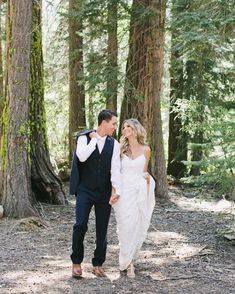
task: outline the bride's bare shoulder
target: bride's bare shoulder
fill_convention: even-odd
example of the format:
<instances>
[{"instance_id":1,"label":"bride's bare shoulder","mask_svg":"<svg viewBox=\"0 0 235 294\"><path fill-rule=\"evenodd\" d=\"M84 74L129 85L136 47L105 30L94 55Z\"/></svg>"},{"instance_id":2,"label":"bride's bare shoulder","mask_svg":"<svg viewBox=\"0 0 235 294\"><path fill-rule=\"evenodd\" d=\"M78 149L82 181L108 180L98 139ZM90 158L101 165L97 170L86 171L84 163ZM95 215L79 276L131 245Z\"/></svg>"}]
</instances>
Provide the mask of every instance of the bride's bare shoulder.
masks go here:
<instances>
[{"instance_id":1,"label":"bride's bare shoulder","mask_svg":"<svg viewBox=\"0 0 235 294\"><path fill-rule=\"evenodd\" d=\"M142 146L144 147L144 151L143 149L146 158L149 159L151 154L151 150L150 146L146 145Z\"/></svg>"},{"instance_id":2,"label":"bride's bare shoulder","mask_svg":"<svg viewBox=\"0 0 235 294\"><path fill-rule=\"evenodd\" d=\"M149 145L142 145L142 146L144 153L148 153L151 152L151 149Z\"/></svg>"}]
</instances>

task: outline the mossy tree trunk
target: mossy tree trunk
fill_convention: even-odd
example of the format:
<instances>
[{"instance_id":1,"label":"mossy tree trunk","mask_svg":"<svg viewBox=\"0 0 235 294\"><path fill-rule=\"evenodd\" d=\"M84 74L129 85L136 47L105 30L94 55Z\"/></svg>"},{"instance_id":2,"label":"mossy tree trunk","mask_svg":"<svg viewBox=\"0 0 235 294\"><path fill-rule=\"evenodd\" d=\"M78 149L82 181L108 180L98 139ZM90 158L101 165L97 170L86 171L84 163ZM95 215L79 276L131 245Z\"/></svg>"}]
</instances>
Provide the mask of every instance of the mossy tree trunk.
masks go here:
<instances>
[{"instance_id":1,"label":"mossy tree trunk","mask_svg":"<svg viewBox=\"0 0 235 294\"><path fill-rule=\"evenodd\" d=\"M41 1L33 1L33 24L32 37L31 60L30 102L30 145L31 167L32 188L34 195L37 200L54 204L65 204L65 196L63 191L61 182L54 172L50 159L48 147L46 125L46 121L44 103L44 88L43 65L42 40L41 21L42 23L41 14L41 9L42 5Z\"/></svg>"},{"instance_id":2,"label":"mossy tree trunk","mask_svg":"<svg viewBox=\"0 0 235 294\"><path fill-rule=\"evenodd\" d=\"M81 34L82 32L82 19L78 15L84 0L69 0L69 160L71 161L74 148L74 135L77 131L86 128L85 109L85 94L83 80L83 38Z\"/></svg>"},{"instance_id":3,"label":"mossy tree trunk","mask_svg":"<svg viewBox=\"0 0 235 294\"><path fill-rule=\"evenodd\" d=\"M116 112L117 110L117 102L118 80L118 50L117 27L117 22L118 0L111 0L109 1L108 2L108 49L107 47L108 55L107 81L106 104L106 108L112 110Z\"/></svg>"},{"instance_id":4,"label":"mossy tree trunk","mask_svg":"<svg viewBox=\"0 0 235 294\"><path fill-rule=\"evenodd\" d=\"M2 31L1 20L0 23L0 55L0 117L2 117L4 105L4 101L3 88L3 68L2 51ZM2 9L2 0L0 0L0 21L1 19L1 15L2 15L1 11ZM1 138L1 127L0 129L0 140Z\"/></svg>"},{"instance_id":5,"label":"mossy tree trunk","mask_svg":"<svg viewBox=\"0 0 235 294\"><path fill-rule=\"evenodd\" d=\"M155 1L153 0L133 0L132 13L130 26L129 49L126 72L126 78L124 98L121 111L121 122L127 118L134 117L141 121L146 129L148 134L148 138L152 151L151 170L156 179L156 193L158 197L164 199L168 197L167 187L166 168L164 153L162 125L160 103L160 98L162 85L163 65L164 33L165 13L166 5L164 0Z\"/></svg>"},{"instance_id":6,"label":"mossy tree trunk","mask_svg":"<svg viewBox=\"0 0 235 294\"><path fill-rule=\"evenodd\" d=\"M4 170L3 204L5 215L12 217L23 217L37 214L32 204L33 197L32 196L29 148L30 144L29 137L29 107L30 85L30 55L31 43L32 21L32 0L21 1L15 0L9 0L7 13L9 20L7 29L9 38L8 40L10 56L8 62L8 78L6 104L7 106L4 112L4 126L3 131L2 154Z\"/></svg>"},{"instance_id":7,"label":"mossy tree trunk","mask_svg":"<svg viewBox=\"0 0 235 294\"><path fill-rule=\"evenodd\" d=\"M55 204L61 204L65 203L65 196L60 182L54 173L50 161L46 135L43 80L43 67L41 35L41 3L27 0L21 3L15 0L9 0L7 4L6 39L6 58L5 87L6 105L4 109L3 120L3 133L1 149L4 170L3 171L3 197L2 201L5 215L11 217L24 217L37 214L34 204L38 200L44 201Z\"/></svg>"},{"instance_id":8,"label":"mossy tree trunk","mask_svg":"<svg viewBox=\"0 0 235 294\"><path fill-rule=\"evenodd\" d=\"M3 68L2 49L2 30L1 21L0 22L0 62L0 141L1 143L2 131L2 118L4 106L4 98L3 73ZM3 176L2 161L0 156L0 204L2 203L2 199L3 193L2 195L3 189ZM2 12L2 0L0 0L0 20L1 20ZM1 146L0 148L1 150Z\"/></svg>"}]
</instances>

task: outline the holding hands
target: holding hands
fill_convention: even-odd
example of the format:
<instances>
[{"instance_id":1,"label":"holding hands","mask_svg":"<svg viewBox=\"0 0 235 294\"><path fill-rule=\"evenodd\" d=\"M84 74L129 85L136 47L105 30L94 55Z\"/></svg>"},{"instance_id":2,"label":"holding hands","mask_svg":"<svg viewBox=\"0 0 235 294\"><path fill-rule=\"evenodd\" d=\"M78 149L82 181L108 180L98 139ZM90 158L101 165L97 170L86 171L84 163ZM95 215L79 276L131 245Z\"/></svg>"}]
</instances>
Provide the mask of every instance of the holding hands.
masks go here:
<instances>
[{"instance_id":1,"label":"holding hands","mask_svg":"<svg viewBox=\"0 0 235 294\"><path fill-rule=\"evenodd\" d=\"M112 194L110 198L109 203L110 205L114 205L119 199L120 195L116 193L116 190L113 186L112 189Z\"/></svg>"},{"instance_id":2,"label":"holding hands","mask_svg":"<svg viewBox=\"0 0 235 294\"><path fill-rule=\"evenodd\" d=\"M109 203L110 205L114 205L119 199L120 196L117 194L112 194L110 198Z\"/></svg>"}]
</instances>

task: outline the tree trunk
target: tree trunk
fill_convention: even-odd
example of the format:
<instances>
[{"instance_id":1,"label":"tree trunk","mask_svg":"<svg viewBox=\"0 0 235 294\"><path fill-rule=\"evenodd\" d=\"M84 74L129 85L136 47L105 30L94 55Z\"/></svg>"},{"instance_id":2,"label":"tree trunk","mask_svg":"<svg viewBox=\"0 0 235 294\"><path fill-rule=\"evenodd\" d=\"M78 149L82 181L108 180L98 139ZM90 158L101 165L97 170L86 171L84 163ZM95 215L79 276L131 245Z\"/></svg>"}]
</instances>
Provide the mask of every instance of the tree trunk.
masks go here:
<instances>
[{"instance_id":1,"label":"tree trunk","mask_svg":"<svg viewBox=\"0 0 235 294\"><path fill-rule=\"evenodd\" d=\"M9 69L7 96L7 106L4 114L3 145L4 182L3 201L4 211L5 215L12 217L23 217L37 214L32 205L31 180L29 150L30 143L29 140L29 106L30 84L30 56L31 42L32 20L32 0L21 1L15 0L8 0L8 16L10 21L7 29L10 30L9 48L10 56L8 65Z\"/></svg>"},{"instance_id":2,"label":"tree trunk","mask_svg":"<svg viewBox=\"0 0 235 294\"><path fill-rule=\"evenodd\" d=\"M144 126L148 135L148 140L152 149L151 170L156 179L156 192L157 196L164 199L168 196L167 188L166 167L165 163L161 115L160 102L160 97L162 84L163 66L164 36L165 10L165 0L156 1L138 0L133 1L130 29L129 48L129 53L127 63L125 89L124 98L121 111L121 121L127 118L133 117L138 119Z\"/></svg>"},{"instance_id":3,"label":"tree trunk","mask_svg":"<svg viewBox=\"0 0 235 294\"><path fill-rule=\"evenodd\" d=\"M92 95L89 95L88 100L88 115L87 113L88 121L88 125L89 129L93 129L94 127L95 122L94 117L93 99Z\"/></svg>"},{"instance_id":4,"label":"tree trunk","mask_svg":"<svg viewBox=\"0 0 235 294\"><path fill-rule=\"evenodd\" d=\"M0 118L2 117L4 105L4 101L3 86L3 68L2 51L2 40L1 38L0 40ZM0 21L1 19L2 2L2 1L3 0L0 0ZM0 37L2 38L2 31L1 20L0 23ZM1 139L1 127L0 129L0 141Z\"/></svg>"},{"instance_id":5,"label":"tree trunk","mask_svg":"<svg viewBox=\"0 0 235 294\"><path fill-rule=\"evenodd\" d=\"M40 201L47 202L53 204L65 204L65 196L63 191L61 182L54 172L50 159L47 140L45 111L44 104L44 87L43 64L42 41L42 36L41 25L42 21L41 16L41 10L42 4L40 0L39 2L33 1L33 22L32 39L31 62L31 85L30 92L31 96L30 103L30 127L31 131L30 142L31 168L32 188L36 199Z\"/></svg>"},{"instance_id":6,"label":"tree trunk","mask_svg":"<svg viewBox=\"0 0 235 294\"><path fill-rule=\"evenodd\" d=\"M231 200L235 201L235 185L234 183L233 190L231 196Z\"/></svg>"},{"instance_id":7,"label":"tree trunk","mask_svg":"<svg viewBox=\"0 0 235 294\"><path fill-rule=\"evenodd\" d=\"M192 166L190 170L190 175L197 176L199 176L201 173L200 168L201 167L196 164L193 163L195 162L199 162L202 160L203 156L203 154L202 147L198 146L193 146L194 143L195 144L202 144L203 142L203 132L199 131L198 130L192 139L193 144L192 143L191 152L191 156Z\"/></svg>"},{"instance_id":8,"label":"tree trunk","mask_svg":"<svg viewBox=\"0 0 235 294\"><path fill-rule=\"evenodd\" d=\"M187 161L187 137L186 133L182 129L182 125L181 118L177 117L177 113L174 109L177 99L184 99L184 91L183 68L183 62L178 52L175 48L176 42L175 38L177 38L173 32L172 37L172 46L170 76L171 79L170 84L171 92L170 92L169 125L168 151L168 160L167 173L177 178L178 179L185 176L186 170L186 166L182 162L183 160Z\"/></svg>"},{"instance_id":9,"label":"tree trunk","mask_svg":"<svg viewBox=\"0 0 235 294\"><path fill-rule=\"evenodd\" d=\"M198 62L194 60L187 60L186 65L186 73L187 79L186 77L185 95L187 98L196 100L198 104L195 111L196 115L194 118L195 123L199 125L203 125L204 116L205 100L208 95L204 78L205 72L203 66ZM198 162L202 160L203 156L203 152L202 147L196 144L202 144L204 141L204 136L202 131L199 127L195 132L194 136L191 139L191 156L192 166L190 170L190 175L196 176L200 175L200 166L196 163L195 165L193 162ZM206 55L209 52L205 52Z\"/></svg>"},{"instance_id":10,"label":"tree trunk","mask_svg":"<svg viewBox=\"0 0 235 294\"><path fill-rule=\"evenodd\" d=\"M69 106L69 160L71 161L74 148L74 135L77 131L86 128L85 109L85 95L83 81L83 39L81 35L82 31L82 22L81 18L76 15L81 8L83 0L69 0L69 65L69 101L70 101Z\"/></svg>"},{"instance_id":11,"label":"tree trunk","mask_svg":"<svg viewBox=\"0 0 235 294\"><path fill-rule=\"evenodd\" d=\"M2 118L4 107L4 102L3 83L3 69L2 50L2 30L1 21L0 22L0 38L1 36L0 43L0 141L1 143L2 132ZM2 202L3 182L3 178L2 161L0 156L0 205ZM0 0L0 20L1 20L2 10L2 0ZM1 149L1 144L0 145L0 151Z\"/></svg>"},{"instance_id":12,"label":"tree trunk","mask_svg":"<svg viewBox=\"0 0 235 294\"><path fill-rule=\"evenodd\" d=\"M110 109L116 112L117 112L117 101L118 79L118 51L117 28L117 17L118 0L111 0L109 1L108 2L108 59L107 82L106 105L106 109Z\"/></svg>"}]
</instances>

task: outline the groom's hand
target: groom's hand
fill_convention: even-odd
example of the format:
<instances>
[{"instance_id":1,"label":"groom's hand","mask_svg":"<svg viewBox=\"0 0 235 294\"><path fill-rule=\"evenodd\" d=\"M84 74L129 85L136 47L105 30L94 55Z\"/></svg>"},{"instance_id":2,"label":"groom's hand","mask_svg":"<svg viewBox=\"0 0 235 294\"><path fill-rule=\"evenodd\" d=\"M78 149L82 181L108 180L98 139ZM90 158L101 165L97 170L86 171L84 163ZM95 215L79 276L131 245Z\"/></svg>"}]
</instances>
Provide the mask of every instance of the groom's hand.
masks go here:
<instances>
[{"instance_id":1,"label":"groom's hand","mask_svg":"<svg viewBox=\"0 0 235 294\"><path fill-rule=\"evenodd\" d=\"M91 139L94 138L98 138L98 136L96 132L91 132L89 135L89 136Z\"/></svg>"},{"instance_id":2,"label":"groom's hand","mask_svg":"<svg viewBox=\"0 0 235 294\"><path fill-rule=\"evenodd\" d=\"M114 195L111 195L109 203L110 205L114 205L119 199L120 195L116 194L112 194Z\"/></svg>"}]
</instances>

